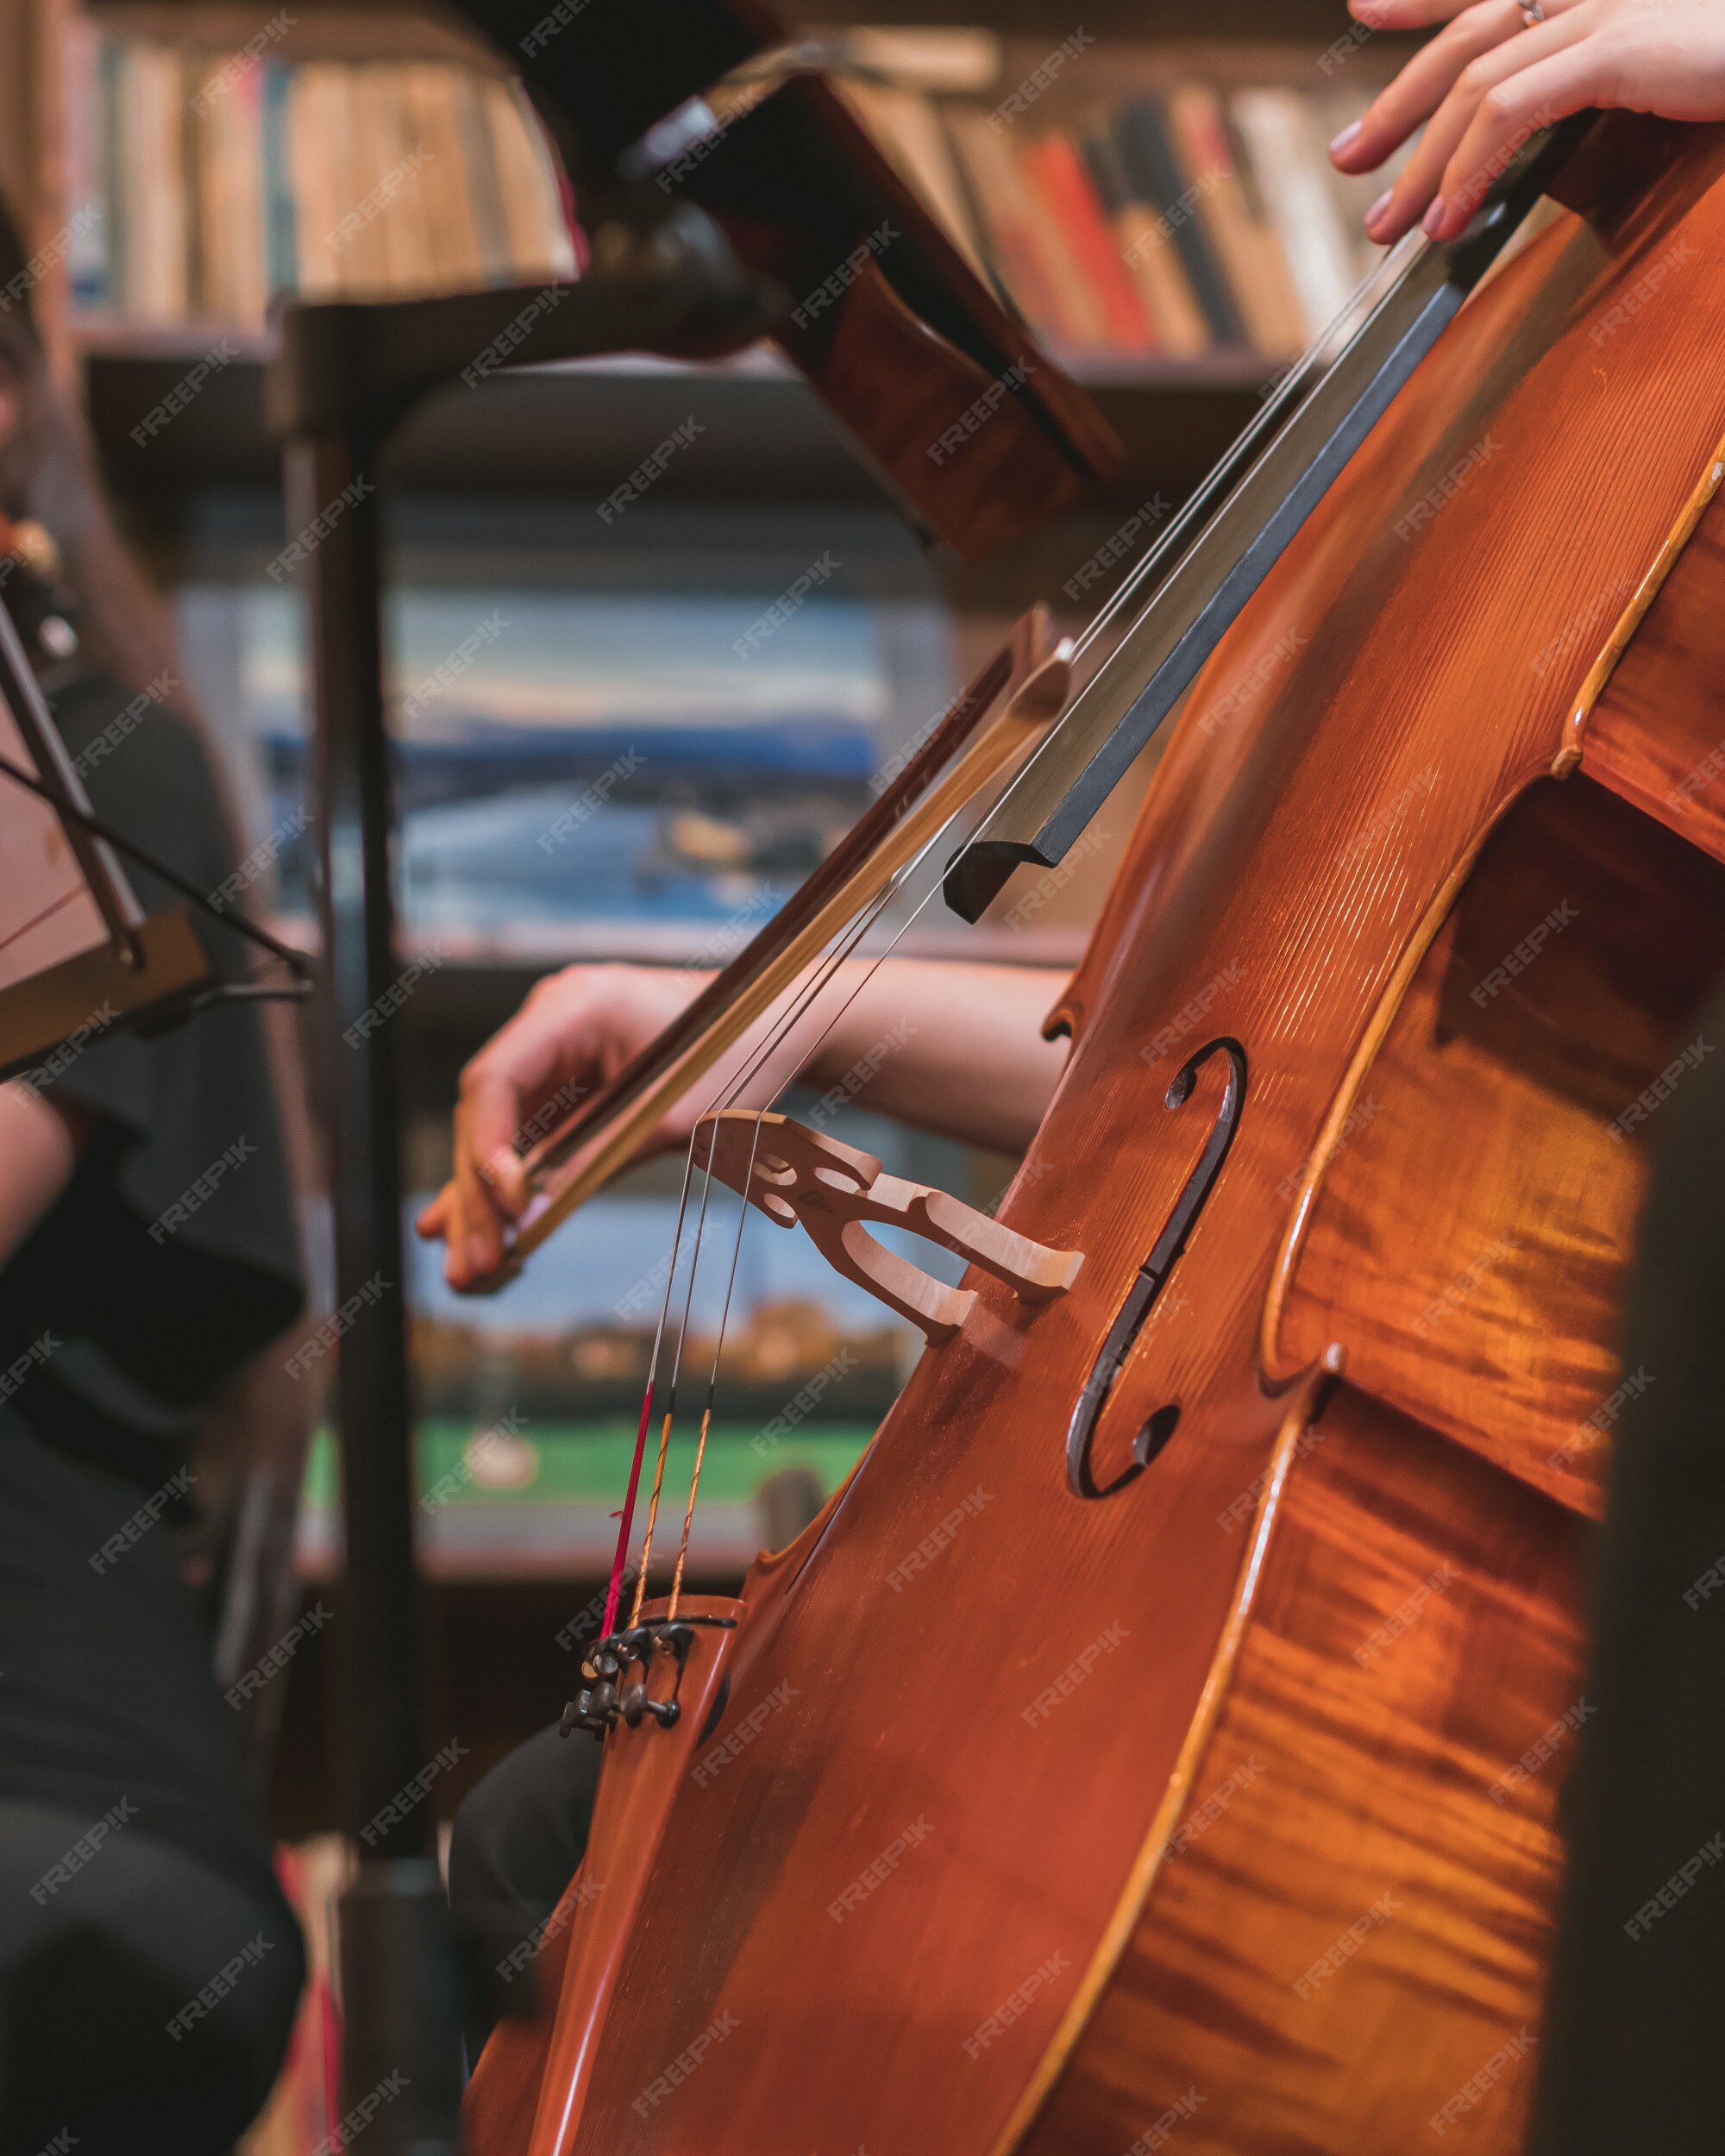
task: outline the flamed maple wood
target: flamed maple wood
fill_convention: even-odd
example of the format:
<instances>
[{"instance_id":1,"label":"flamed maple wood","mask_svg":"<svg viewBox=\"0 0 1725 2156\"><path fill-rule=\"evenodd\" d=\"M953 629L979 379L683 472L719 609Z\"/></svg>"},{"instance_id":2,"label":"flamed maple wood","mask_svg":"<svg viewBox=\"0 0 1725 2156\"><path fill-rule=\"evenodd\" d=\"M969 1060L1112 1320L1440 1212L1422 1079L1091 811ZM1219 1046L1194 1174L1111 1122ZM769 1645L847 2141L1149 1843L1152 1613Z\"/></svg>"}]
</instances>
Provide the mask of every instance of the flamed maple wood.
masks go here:
<instances>
[{"instance_id":1,"label":"flamed maple wood","mask_svg":"<svg viewBox=\"0 0 1725 2156\"><path fill-rule=\"evenodd\" d=\"M1532 787L1495 830L1406 990L1338 1128L1338 1144L1302 1218L1290 1294L1266 1362L1298 1370L1336 1338L1348 1341L1350 1380L1474 1446L1566 1503L1598 1512L1605 1432L1593 1419L1618 1382L1615 1331L1625 1263L1645 1185L1645 1119L1635 1106L1684 1044L1684 1021L1704 995L1725 950L1725 868L1584 775Z\"/></svg>"},{"instance_id":2,"label":"flamed maple wood","mask_svg":"<svg viewBox=\"0 0 1725 2156\"><path fill-rule=\"evenodd\" d=\"M1162 2147L1239 2156L1402 2156L1438 2129L1494 2156L1520 2143L1559 1864L1552 1814L1578 1702L1577 1550L1590 1500L1585 1459L1552 1460L1613 1380L1617 1306L1640 1170L1608 1127L1682 1049L1689 1000L1725 957L1716 794L1681 781L1725 730L1718 714L1719 523L1691 530L1725 436L1725 132L1673 129L1624 199L1559 214L1467 305L1254 599L1193 690L1063 1013L1076 1047L1004 1220L1086 1260L1067 1295L1032 1310L982 1275L964 1328L922 1360L861 1467L805 1538L750 1575L694 1746L654 1729L612 1733L588 1900L542 2024L494 2041L472 2085L468 2127L479 2156L1124 2156ZM1095 1479L1109 1483L1152 1411L1181 1407L1173 1441L1120 1495L1087 1502L1064 1483L1065 1424L1101 1341L1205 1142L1226 1059L1211 1057L1183 1106L1165 1094L1183 1059L1218 1034L1244 1044L1250 1078L1233 1151L1097 1425ZM749 1731L722 1773L698 1777L699 1758ZM1629 621L1640 625L1609 680L1597 663ZM1523 951L1571 892L1576 912Z\"/></svg>"}]
</instances>

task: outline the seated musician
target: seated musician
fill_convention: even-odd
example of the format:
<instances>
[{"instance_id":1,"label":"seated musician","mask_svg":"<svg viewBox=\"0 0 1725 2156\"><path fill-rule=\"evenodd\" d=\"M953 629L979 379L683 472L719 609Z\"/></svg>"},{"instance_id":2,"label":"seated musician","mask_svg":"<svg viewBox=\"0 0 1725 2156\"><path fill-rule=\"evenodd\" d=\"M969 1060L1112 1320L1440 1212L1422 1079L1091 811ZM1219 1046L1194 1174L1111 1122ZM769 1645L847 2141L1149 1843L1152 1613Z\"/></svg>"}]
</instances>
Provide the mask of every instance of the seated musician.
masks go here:
<instances>
[{"instance_id":1,"label":"seated musician","mask_svg":"<svg viewBox=\"0 0 1725 2156\"><path fill-rule=\"evenodd\" d=\"M1352 0L1352 13L1374 29L1447 24L1331 147L1334 163L1348 173L1373 171L1418 128L1425 130L1402 171L1367 216L1369 235L1386 246L1418 225L1440 241L1456 236L1514 149L1536 130L1583 108L1618 106L1689 121L1725 118L1725 0ZM888 962L862 987L802 1075L825 1087L902 1020L905 1043L871 1081L870 1105L928 1131L1012 1151L1028 1145L1060 1078L1067 1046L1041 1039L1039 1025L1063 987L1063 976L1034 970ZM676 1014L700 983L643 968L577 967L539 984L522 1011L468 1065L456 1114L454 1178L421 1217L420 1233L447 1242L446 1275L457 1288L474 1284L499 1263L507 1225L526 1200L513 1137L561 1087L603 1081ZM465 1921L511 1944L546 1919L580 1858L598 1769L598 1745L547 1730L506 1760L470 1796L458 1821L451 1865L451 1894ZM741 1095L740 1106L761 1106L797 1073L781 1066ZM687 1119L663 1131L666 1144L687 1140Z\"/></svg>"},{"instance_id":2,"label":"seated musician","mask_svg":"<svg viewBox=\"0 0 1725 2156\"><path fill-rule=\"evenodd\" d=\"M304 1965L298 1926L274 1878L267 1832L242 1763L236 1716L217 1694L206 1614L181 1572L179 1531L199 1500L187 1447L216 1388L292 1323L302 1300L297 1226L257 1008L228 1002L154 1037L102 1030L0 1088L0 2151L9 2156L76 2147L87 2156L170 2148L179 2156L223 2156L266 2099L286 2047ZM57 399L23 309L0 307L0 591L97 815L203 890L221 887L237 861L209 753L183 705L173 654L97 495L75 418ZM193 1210L179 1201L242 1138L246 1165ZM247 946L217 924L209 947L224 975L248 969ZM147 911L174 902L169 888L137 869L132 885Z\"/></svg>"}]
</instances>

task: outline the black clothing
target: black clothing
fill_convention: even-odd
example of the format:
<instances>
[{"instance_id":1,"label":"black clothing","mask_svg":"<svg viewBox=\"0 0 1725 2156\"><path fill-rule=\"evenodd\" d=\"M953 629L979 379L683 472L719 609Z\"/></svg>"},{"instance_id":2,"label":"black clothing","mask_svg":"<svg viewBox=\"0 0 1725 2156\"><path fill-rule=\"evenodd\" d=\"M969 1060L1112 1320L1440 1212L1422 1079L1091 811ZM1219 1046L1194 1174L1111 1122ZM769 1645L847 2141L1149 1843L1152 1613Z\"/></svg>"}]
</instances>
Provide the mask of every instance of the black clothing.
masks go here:
<instances>
[{"instance_id":1,"label":"black clothing","mask_svg":"<svg viewBox=\"0 0 1725 2156\"><path fill-rule=\"evenodd\" d=\"M173 1557L172 1520L189 1514L185 1452L200 1408L223 1381L290 1323L302 1301L292 1204L257 1010L233 1004L208 1009L154 1038L115 1030L40 1084L45 1098L72 1103L97 1119L95 1132L66 1189L0 1274L0 1793L99 1816L122 1794L152 1793L150 1828L247 1883L268 1874L269 1847L240 1771L231 1711L219 1701ZM216 889L234 865L213 778L194 729L160 704L110 747L102 733L128 705L117 685L86 676L53 699L54 717L74 758L109 746L84 772L96 812L207 889ZM246 966L241 940L212 924L211 957L229 975ZM185 1195L241 1140L250 1150L198 1198ZM104 1543L154 1510L164 1514L104 1559ZM172 898L140 870L132 881L147 911Z\"/></svg>"},{"instance_id":2,"label":"black clothing","mask_svg":"<svg viewBox=\"0 0 1725 2156\"><path fill-rule=\"evenodd\" d=\"M253 1006L216 1006L153 1037L116 1026L57 1070L50 1059L34 1081L44 1097L85 1110L99 1126L66 1191L0 1274L0 1371L47 1332L66 1342L10 1397L39 1434L136 1480L147 1493L161 1485L215 1388L292 1322L304 1300L292 1202L259 1015ZM82 774L97 814L212 894L235 868L213 775L196 730L164 704L152 706L115 741L129 705L116 683L86 674L52 698L54 719ZM230 977L249 969L250 946L201 915L198 930L217 967ZM129 864L127 871L146 911L181 902L172 890Z\"/></svg>"},{"instance_id":3,"label":"black clothing","mask_svg":"<svg viewBox=\"0 0 1725 2156\"><path fill-rule=\"evenodd\" d=\"M144 1526L98 1573L93 1562L141 1507L138 1487L45 1442L0 1407L0 1797L59 1807L94 1821L122 1799L136 1807L137 1827L179 1847L241 1888L271 1902L277 1897L269 1844L241 1761L237 1717L217 1692L195 1601L179 1575L173 1526L163 1518Z\"/></svg>"},{"instance_id":4,"label":"black clothing","mask_svg":"<svg viewBox=\"0 0 1725 2156\"><path fill-rule=\"evenodd\" d=\"M25 1079L92 1119L93 1134L66 1190L0 1272L0 1906L10 1912L0 1927L0 2156L32 2156L63 2131L81 2151L224 2152L265 2098L285 2049L304 1966L297 1926L274 1878L267 1833L242 1768L235 1714L216 1692L210 1643L179 1572L173 1522L197 1502L185 1455L199 1413L220 1386L291 1323L302 1302L293 1206L258 1010L247 1004L210 1007L151 1038L117 1027ZM50 700L98 816L213 893L235 868L213 776L195 730L160 703L140 705L111 682L84 674ZM223 975L252 970L243 941L215 924L198 931ZM166 2023L239 1956L242 1971L176 2039ZM128 868L146 911L180 901L144 871Z\"/></svg>"},{"instance_id":5,"label":"black clothing","mask_svg":"<svg viewBox=\"0 0 1725 2156\"><path fill-rule=\"evenodd\" d=\"M1720 1966L1725 1943L1725 1446L1721 1441L1722 1292L1725 1292L1725 1055L1705 1056L1660 1111L1652 1182L1627 1315L1623 1368L1650 1381L1623 1408L1615 1428L1598 1574L1592 1649L1584 1695L1594 1710L1580 1730L1576 1768L1566 1791L1570 1873L1540 2055L1540 2085L1529 2147L1550 2156L1620 2156L1631 2150L1678 2156L1719 2148L1725 2108L1725 2048L1720 2042ZM1697 1020L1697 1033L1716 1051L1725 1043L1725 1000L1715 1000Z\"/></svg>"},{"instance_id":6,"label":"black clothing","mask_svg":"<svg viewBox=\"0 0 1725 2156\"><path fill-rule=\"evenodd\" d=\"M533 1979L528 1955L580 1865L587 1840L603 1752L596 1738L579 1730L565 1739L555 1724L529 1739L508 1755L471 1790L456 1812L448 1854L448 1883L452 1918L481 1973L480 1998L514 2008L514 1995L528 1993ZM494 2018L477 2003L467 2016L467 2041L470 2064L476 2061Z\"/></svg>"},{"instance_id":7,"label":"black clothing","mask_svg":"<svg viewBox=\"0 0 1725 2156\"><path fill-rule=\"evenodd\" d=\"M0 1896L9 1915L0 1930L0 2156L40 2156L43 2150L71 2147L91 2156L225 2156L263 2103L278 2068L304 1971L300 1935L281 1896L267 1902L147 1833L142 1820L120 1821L74 1871L67 1862L97 1823L89 1814L0 1798Z\"/></svg>"}]
</instances>

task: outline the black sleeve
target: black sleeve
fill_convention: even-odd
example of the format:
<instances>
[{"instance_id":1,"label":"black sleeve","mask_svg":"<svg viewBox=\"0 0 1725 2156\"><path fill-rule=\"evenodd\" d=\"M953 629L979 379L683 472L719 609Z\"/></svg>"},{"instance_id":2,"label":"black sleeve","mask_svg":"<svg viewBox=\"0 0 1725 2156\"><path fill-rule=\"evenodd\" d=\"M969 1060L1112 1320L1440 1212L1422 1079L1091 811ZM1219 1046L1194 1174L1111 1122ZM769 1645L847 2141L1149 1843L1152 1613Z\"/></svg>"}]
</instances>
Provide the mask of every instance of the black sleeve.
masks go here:
<instances>
[{"instance_id":1,"label":"black sleeve","mask_svg":"<svg viewBox=\"0 0 1725 2156\"><path fill-rule=\"evenodd\" d=\"M41 1086L45 1097L75 1106L96 1119L97 1131L66 1192L0 1276L10 1336L23 1315L95 1347L132 1382L166 1404L194 1405L293 1320L303 1300L297 1225L262 1026L255 1006L232 1003L211 1006L153 1037L119 1026L95 1038ZM198 731L165 704L152 705L122 736L115 716L129 709L123 691L102 677L87 676L53 699L54 718L82 773L97 814L212 894L235 866L214 777ZM216 968L229 978L252 968L250 946L207 918L198 927ZM129 862L127 870L146 912L180 901L172 889Z\"/></svg>"}]
</instances>

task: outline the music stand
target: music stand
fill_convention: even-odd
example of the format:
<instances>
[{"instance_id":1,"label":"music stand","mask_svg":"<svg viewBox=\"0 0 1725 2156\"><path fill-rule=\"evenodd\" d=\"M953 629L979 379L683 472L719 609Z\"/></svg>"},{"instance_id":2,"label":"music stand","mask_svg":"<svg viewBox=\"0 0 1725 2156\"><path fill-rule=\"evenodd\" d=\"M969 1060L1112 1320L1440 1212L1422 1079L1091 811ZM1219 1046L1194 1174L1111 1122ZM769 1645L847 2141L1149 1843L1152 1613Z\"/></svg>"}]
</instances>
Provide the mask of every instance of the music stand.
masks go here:
<instances>
[{"instance_id":1,"label":"music stand","mask_svg":"<svg viewBox=\"0 0 1725 2156\"><path fill-rule=\"evenodd\" d=\"M0 775L0 1080L53 1068L56 1051L77 1048L114 1026L161 1017L210 981L211 968L183 904L146 916L112 849L77 818L91 813L79 775L57 731L9 613L0 605L0 755L36 777L52 799Z\"/></svg>"}]
</instances>

